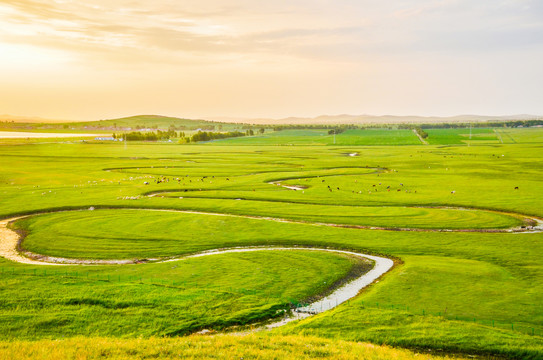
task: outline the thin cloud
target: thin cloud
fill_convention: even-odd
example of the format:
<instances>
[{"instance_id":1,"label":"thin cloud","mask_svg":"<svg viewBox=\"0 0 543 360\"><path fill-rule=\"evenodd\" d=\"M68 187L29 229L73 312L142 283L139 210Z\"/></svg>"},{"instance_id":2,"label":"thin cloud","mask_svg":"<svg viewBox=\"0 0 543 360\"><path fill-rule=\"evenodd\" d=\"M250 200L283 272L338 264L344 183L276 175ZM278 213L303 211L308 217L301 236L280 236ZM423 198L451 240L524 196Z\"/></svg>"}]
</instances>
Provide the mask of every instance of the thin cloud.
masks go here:
<instances>
[{"instance_id":1,"label":"thin cloud","mask_svg":"<svg viewBox=\"0 0 543 360\"><path fill-rule=\"evenodd\" d=\"M103 82L110 82L109 95L102 102L116 108L111 99L119 94L118 85L127 96L155 83L156 101L161 104L172 98L168 108L178 108L178 81L192 87L184 93L184 107L211 103L243 113L250 102L255 109L265 106L275 106L296 111L318 105L328 112L345 111L367 105L361 112L372 112L371 106L395 104L412 113L414 104L446 108L448 99L479 106L475 94L485 93L489 104L505 104L504 98L517 98L517 104L540 103L535 94L541 94L541 67L543 42L543 0L401 0L385 1L363 0L265 2L250 0L219 1L139 0L7 0L0 3L0 69L4 86L26 94L34 87L37 94L41 87L32 82L36 75L53 83L60 77L74 90L80 90L83 83L97 86L96 96L100 97ZM473 93L449 85L455 83L464 84L469 81ZM466 72L480 80L459 81ZM14 98L3 100L6 105L26 102ZM525 91L507 92L521 82ZM63 103L52 103L51 108L63 108ZM206 96L219 88L211 100ZM336 106L327 110L327 101ZM498 101L491 101L493 91ZM117 78L122 80L123 86L116 83ZM386 112L402 111L386 108ZM213 112L220 113L218 106Z\"/></svg>"}]
</instances>

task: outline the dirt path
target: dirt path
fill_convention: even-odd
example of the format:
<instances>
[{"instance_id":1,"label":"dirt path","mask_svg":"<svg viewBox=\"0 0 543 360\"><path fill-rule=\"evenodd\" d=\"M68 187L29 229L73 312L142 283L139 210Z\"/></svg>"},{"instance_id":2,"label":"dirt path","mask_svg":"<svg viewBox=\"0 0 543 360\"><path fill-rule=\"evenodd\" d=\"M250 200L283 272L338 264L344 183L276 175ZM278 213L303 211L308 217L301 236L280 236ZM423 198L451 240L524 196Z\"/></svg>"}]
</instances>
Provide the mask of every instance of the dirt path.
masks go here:
<instances>
[{"instance_id":1,"label":"dirt path","mask_svg":"<svg viewBox=\"0 0 543 360\"><path fill-rule=\"evenodd\" d=\"M501 136L496 129L493 129L493 130L501 144L503 144L503 140Z\"/></svg>"},{"instance_id":2,"label":"dirt path","mask_svg":"<svg viewBox=\"0 0 543 360\"><path fill-rule=\"evenodd\" d=\"M14 231L8 228L8 224L13 221L23 218L21 217L17 217L0 221L0 256L12 261L25 264L38 265L62 265L57 263L45 263L41 261L37 261L20 255L17 250L17 246L20 240L20 236Z\"/></svg>"},{"instance_id":3,"label":"dirt path","mask_svg":"<svg viewBox=\"0 0 543 360\"><path fill-rule=\"evenodd\" d=\"M416 129L411 130L414 132L414 133L418 138L421 142L421 143L425 145L429 145L429 143L423 138L420 135L416 130Z\"/></svg>"}]
</instances>

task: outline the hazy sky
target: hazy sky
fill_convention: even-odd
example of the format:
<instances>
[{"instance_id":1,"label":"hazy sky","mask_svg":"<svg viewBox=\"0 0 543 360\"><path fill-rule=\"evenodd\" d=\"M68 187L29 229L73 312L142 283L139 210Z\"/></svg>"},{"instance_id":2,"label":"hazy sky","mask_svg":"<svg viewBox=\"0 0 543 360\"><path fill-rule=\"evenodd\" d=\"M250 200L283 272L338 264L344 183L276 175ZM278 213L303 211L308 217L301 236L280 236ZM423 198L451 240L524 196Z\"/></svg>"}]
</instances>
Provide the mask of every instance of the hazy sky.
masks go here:
<instances>
[{"instance_id":1,"label":"hazy sky","mask_svg":"<svg viewBox=\"0 0 543 360\"><path fill-rule=\"evenodd\" d=\"M41 116L51 118L92 119L142 114L159 114L186 117L200 117L214 115L241 117L277 117L348 113L353 114L449 115L472 113L493 115L521 113L543 114L543 0L388 0L296 0L282 1L232 0L228 1L132 0L0 0L0 114Z\"/></svg>"}]
</instances>

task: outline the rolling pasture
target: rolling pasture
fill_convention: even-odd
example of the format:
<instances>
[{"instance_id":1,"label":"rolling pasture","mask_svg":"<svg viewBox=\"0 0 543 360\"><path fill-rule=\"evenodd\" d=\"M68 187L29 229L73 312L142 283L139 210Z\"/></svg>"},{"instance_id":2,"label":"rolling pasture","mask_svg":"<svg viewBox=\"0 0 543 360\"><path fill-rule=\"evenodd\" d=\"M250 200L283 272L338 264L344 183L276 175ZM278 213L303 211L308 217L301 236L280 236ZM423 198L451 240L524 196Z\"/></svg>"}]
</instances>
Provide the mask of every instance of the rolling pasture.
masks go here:
<instances>
[{"instance_id":1,"label":"rolling pasture","mask_svg":"<svg viewBox=\"0 0 543 360\"><path fill-rule=\"evenodd\" d=\"M335 136L328 133L328 130L321 130L306 129L302 130L285 130L278 132L268 133L258 136L230 139L214 142L215 144L258 145L335 145L415 145L420 143L416 135L410 130L368 129L369 130L353 129L347 130Z\"/></svg>"},{"instance_id":2,"label":"rolling pasture","mask_svg":"<svg viewBox=\"0 0 543 360\"><path fill-rule=\"evenodd\" d=\"M254 343L284 344L284 351L297 348L295 338L323 351L321 356L343 356L337 344L362 352L353 341L387 345L440 354L476 355L534 359L543 357L543 266L541 262L543 232L529 231L543 215L543 169L541 129L478 129L467 142L464 132L448 130L429 132L428 145L423 145L411 130L349 130L335 136L319 130L293 130L195 145L144 143L119 144L12 142L0 146L0 219L32 214L10 225L25 237L18 250L51 258L114 260L131 260L135 264L115 265L27 265L0 258L0 349L25 353L37 346L48 346L47 339L72 338L64 341L67 350L75 342L95 341L109 347L119 343L120 351L137 351L158 343L174 352L186 345L152 337L186 335L205 329L223 330L281 317L293 307L329 293L345 280L369 270L369 264L342 254L311 251L262 251L162 262L157 261L208 250L244 246L295 246L343 249L393 258L397 266L358 296L337 308L265 333L247 336L192 337L194 343L211 342L228 347L232 341L253 350ZM381 358L388 358L390 349L382 348Z\"/></svg>"}]
</instances>

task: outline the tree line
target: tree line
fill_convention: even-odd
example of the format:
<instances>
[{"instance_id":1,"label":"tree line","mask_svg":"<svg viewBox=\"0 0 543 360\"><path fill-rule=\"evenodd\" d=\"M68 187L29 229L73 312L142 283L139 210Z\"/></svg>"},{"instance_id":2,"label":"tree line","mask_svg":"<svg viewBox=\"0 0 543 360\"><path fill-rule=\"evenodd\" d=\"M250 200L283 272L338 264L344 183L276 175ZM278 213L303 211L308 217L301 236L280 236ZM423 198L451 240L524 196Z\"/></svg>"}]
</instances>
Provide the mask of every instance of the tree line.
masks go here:
<instances>
[{"instance_id":1,"label":"tree line","mask_svg":"<svg viewBox=\"0 0 543 360\"><path fill-rule=\"evenodd\" d=\"M134 132L119 134L113 134L113 138L117 139L121 139L124 141L149 141L168 140L171 138L177 138L178 134L172 130L165 131L157 130L157 132Z\"/></svg>"},{"instance_id":2,"label":"tree line","mask_svg":"<svg viewBox=\"0 0 543 360\"><path fill-rule=\"evenodd\" d=\"M229 132L213 132L199 131L190 137L186 137L184 141L188 143L193 142L209 141L212 140L228 138L239 137L243 136L250 135L249 130L245 133L237 131Z\"/></svg>"},{"instance_id":3,"label":"tree line","mask_svg":"<svg viewBox=\"0 0 543 360\"><path fill-rule=\"evenodd\" d=\"M522 127L543 126L543 119L535 119L531 120L521 120L499 121L478 122L468 123L441 123L421 124L418 126L422 129L436 129L459 128L466 128L470 127L477 128L502 127L509 127L511 128ZM414 125L406 124L397 125L399 129L412 129Z\"/></svg>"}]
</instances>

